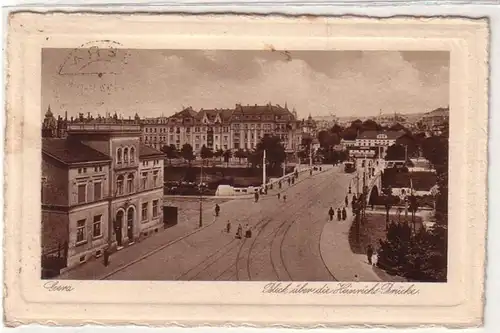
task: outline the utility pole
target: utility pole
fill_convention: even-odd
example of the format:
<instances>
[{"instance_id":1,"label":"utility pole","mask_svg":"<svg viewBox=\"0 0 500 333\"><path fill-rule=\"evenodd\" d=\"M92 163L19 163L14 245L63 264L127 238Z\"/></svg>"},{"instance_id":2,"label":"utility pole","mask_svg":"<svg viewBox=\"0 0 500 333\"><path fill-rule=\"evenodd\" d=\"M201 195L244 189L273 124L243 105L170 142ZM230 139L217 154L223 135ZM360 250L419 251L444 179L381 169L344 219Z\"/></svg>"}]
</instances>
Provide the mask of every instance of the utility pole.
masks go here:
<instances>
[{"instance_id":1,"label":"utility pole","mask_svg":"<svg viewBox=\"0 0 500 333\"><path fill-rule=\"evenodd\" d=\"M407 146L405 143L405 164L408 159L407 152Z\"/></svg>"},{"instance_id":2,"label":"utility pole","mask_svg":"<svg viewBox=\"0 0 500 333\"><path fill-rule=\"evenodd\" d=\"M312 142L309 146L309 166L312 167Z\"/></svg>"},{"instance_id":3,"label":"utility pole","mask_svg":"<svg viewBox=\"0 0 500 333\"><path fill-rule=\"evenodd\" d=\"M266 150L264 150L263 153L263 177L262 175L263 179L263 185L261 186L265 187L266 183Z\"/></svg>"},{"instance_id":4,"label":"utility pole","mask_svg":"<svg viewBox=\"0 0 500 333\"><path fill-rule=\"evenodd\" d=\"M200 183L199 188L200 192L199 209L199 225L200 229L203 225L202 212L202 202L203 198L202 193L203 175L203 164L202 162L200 169Z\"/></svg>"}]
</instances>

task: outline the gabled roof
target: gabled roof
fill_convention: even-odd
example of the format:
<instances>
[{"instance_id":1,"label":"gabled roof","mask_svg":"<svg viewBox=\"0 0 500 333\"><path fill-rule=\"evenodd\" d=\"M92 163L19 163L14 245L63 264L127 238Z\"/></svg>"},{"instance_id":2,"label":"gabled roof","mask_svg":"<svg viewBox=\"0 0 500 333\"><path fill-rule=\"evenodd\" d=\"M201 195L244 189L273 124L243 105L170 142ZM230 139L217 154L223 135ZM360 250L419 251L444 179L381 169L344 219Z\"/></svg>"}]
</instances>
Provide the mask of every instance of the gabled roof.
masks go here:
<instances>
[{"instance_id":1,"label":"gabled roof","mask_svg":"<svg viewBox=\"0 0 500 333\"><path fill-rule=\"evenodd\" d=\"M100 162L109 161L112 159L105 154L98 151L76 140L69 138L62 139L60 138L42 138L42 153L52 157L68 165L73 163L92 162Z\"/></svg>"},{"instance_id":2,"label":"gabled roof","mask_svg":"<svg viewBox=\"0 0 500 333\"><path fill-rule=\"evenodd\" d=\"M200 122L202 121L206 114L207 119L211 122L215 121L217 117L218 114L222 122L228 122L233 112L233 110L225 109L201 109L198 113L196 117Z\"/></svg>"},{"instance_id":3,"label":"gabled roof","mask_svg":"<svg viewBox=\"0 0 500 333\"><path fill-rule=\"evenodd\" d=\"M161 157L165 155L164 153L158 150L144 144L140 144L139 149L139 158L156 157Z\"/></svg>"},{"instance_id":4,"label":"gabled roof","mask_svg":"<svg viewBox=\"0 0 500 333\"><path fill-rule=\"evenodd\" d=\"M360 133L357 139L377 139L378 135L382 134L386 135L388 140L393 140L397 139L405 134L405 132L403 131L375 131L367 130L369 131L364 131Z\"/></svg>"}]
</instances>

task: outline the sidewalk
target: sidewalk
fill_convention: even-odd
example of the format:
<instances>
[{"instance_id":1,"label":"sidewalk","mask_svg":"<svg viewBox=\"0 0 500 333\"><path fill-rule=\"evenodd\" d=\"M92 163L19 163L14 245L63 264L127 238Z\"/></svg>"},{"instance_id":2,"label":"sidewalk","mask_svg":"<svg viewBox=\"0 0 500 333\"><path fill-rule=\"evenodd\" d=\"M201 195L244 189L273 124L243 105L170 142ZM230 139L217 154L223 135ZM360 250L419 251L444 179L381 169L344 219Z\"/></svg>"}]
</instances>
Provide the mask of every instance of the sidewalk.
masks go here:
<instances>
[{"instance_id":1,"label":"sidewalk","mask_svg":"<svg viewBox=\"0 0 500 333\"><path fill-rule=\"evenodd\" d=\"M373 267L368 263L366 255L352 253L349 241L349 230L354 219L350 204L353 196L349 194L349 207L347 210L347 219L344 221L338 221L335 216L334 220L325 224L320 239L320 252L326 266L333 276L340 281L356 281L355 275L359 276L357 280L365 282L382 281L382 278L375 272Z\"/></svg>"},{"instance_id":2,"label":"sidewalk","mask_svg":"<svg viewBox=\"0 0 500 333\"><path fill-rule=\"evenodd\" d=\"M110 255L110 260L109 264L106 268L103 263L103 257L95 258L64 273L57 277L59 279L84 280L90 280L103 279L112 272L127 266L144 257L149 255L204 229L216 222L212 205L203 210L203 218L204 224L202 228L198 227L199 219L193 213L189 214L180 214L178 224L160 231L152 236L145 238Z\"/></svg>"}]
</instances>

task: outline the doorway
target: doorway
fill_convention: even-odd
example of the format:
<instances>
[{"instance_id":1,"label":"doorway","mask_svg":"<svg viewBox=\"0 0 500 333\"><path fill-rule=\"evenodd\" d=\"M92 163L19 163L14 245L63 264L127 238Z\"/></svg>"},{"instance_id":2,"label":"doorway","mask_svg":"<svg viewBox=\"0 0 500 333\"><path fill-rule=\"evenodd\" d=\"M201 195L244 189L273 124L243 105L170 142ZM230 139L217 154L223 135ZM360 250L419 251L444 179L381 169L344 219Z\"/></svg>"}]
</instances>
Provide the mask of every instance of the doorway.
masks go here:
<instances>
[{"instance_id":1,"label":"doorway","mask_svg":"<svg viewBox=\"0 0 500 333\"><path fill-rule=\"evenodd\" d=\"M121 210L117 212L115 224L115 230L117 245L118 247L122 247L122 232L123 222L124 212Z\"/></svg>"},{"instance_id":2,"label":"doorway","mask_svg":"<svg viewBox=\"0 0 500 333\"><path fill-rule=\"evenodd\" d=\"M134 242L134 214L135 212L133 207L129 207L127 211L127 235L129 243L129 244L133 244Z\"/></svg>"}]
</instances>

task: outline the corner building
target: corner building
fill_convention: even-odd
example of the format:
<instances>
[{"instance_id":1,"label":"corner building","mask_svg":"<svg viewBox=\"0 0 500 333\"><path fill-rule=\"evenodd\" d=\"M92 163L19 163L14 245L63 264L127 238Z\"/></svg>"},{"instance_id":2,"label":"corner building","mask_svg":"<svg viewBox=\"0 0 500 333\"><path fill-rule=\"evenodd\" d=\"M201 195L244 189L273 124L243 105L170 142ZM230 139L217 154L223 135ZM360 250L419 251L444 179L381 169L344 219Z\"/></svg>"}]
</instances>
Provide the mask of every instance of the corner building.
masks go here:
<instances>
[{"instance_id":1,"label":"corner building","mask_svg":"<svg viewBox=\"0 0 500 333\"><path fill-rule=\"evenodd\" d=\"M87 122L67 124L67 138L42 138L42 267L44 259L49 262L56 249L63 248L64 256L58 251L58 257L63 259L65 267L70 268L86 261L92 256L99 257L105 248L120 249L124 246L134 243L137 239L158 231L163 223L163 153L140 143L141 130L139 124L116 122L112 123Z\"/></svg>"}]
</instances>

